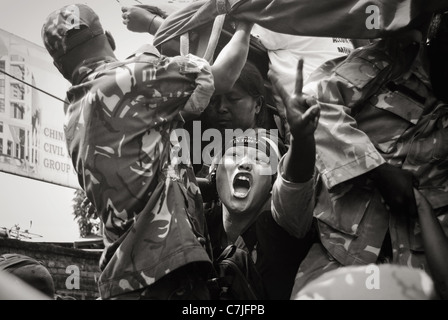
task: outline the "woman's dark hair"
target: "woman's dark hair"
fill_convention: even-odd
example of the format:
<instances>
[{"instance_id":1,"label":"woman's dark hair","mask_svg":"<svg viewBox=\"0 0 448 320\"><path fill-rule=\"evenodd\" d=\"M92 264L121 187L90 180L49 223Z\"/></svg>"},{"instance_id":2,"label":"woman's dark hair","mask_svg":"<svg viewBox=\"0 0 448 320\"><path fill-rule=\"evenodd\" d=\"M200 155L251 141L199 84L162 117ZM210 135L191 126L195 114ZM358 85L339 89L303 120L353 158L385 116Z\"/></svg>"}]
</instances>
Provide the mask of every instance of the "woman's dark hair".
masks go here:
<instances>
[{"instance_id":1,"label":"woman's dark hair","mask_svg":"<svg viewBox=\"0 0 448 320\"><path fill-rule=\"evenodd\" d=\"M164 19L168 16L166 12L155 6L147 5L143 4L139 4L134 6L141 8L142 8L150 12L163 18Z\"/></svg>"},{"instance_id":2,"label":"woman's dark hair","mask_svg":"<svg viewBox=\"0 0 448 320\"><path fill-rule=\"evenodd\" d=\"M237 85L244 89L249 95L255 99L258 99L260 104L260 111L257 115L256 119L256 123L257 127L265 127L266 117L267 117L266 102L266 90L264 84L264 79L261 73L257 67L251 61L247 61L241 72L240 76L234 85Z\"/></svg>"}]
</instances>

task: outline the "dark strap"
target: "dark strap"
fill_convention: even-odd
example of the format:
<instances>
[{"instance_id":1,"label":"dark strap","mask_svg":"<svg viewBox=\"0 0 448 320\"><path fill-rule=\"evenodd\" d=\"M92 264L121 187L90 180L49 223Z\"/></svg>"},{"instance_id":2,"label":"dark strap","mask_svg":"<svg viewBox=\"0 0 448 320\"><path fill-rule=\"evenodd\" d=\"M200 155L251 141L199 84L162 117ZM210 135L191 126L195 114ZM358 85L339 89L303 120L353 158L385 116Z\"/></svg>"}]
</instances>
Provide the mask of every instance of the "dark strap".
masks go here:
<instances>
[{"instance_id":1,"label":"dark strap","mask_svg":"<svg viewBox=\"0 0 448 320\"><path fill-rule=\"evenodd\" d=\"M209 38L207 47L203 57L206 60L211 64L213 61L214 54L222 31L225 20L225 14L222 14L215 17L212 30ZM180 36L180 55L186 55L190 52L189 37L189 33L187 32Z\"/></svg>"},{"instance_id":2,"label":"dark strap","mask_svg":"<svg viewBox=\"0 0 448 320\"><path fill-rule=\"evenodd\" d=\"M250 253L255 247L258 241L257 242L256 231L256 223L253 223L243 234L238 237L234 243L236 247L244 249L246 252Z\"/></svg>"}]
</instances>

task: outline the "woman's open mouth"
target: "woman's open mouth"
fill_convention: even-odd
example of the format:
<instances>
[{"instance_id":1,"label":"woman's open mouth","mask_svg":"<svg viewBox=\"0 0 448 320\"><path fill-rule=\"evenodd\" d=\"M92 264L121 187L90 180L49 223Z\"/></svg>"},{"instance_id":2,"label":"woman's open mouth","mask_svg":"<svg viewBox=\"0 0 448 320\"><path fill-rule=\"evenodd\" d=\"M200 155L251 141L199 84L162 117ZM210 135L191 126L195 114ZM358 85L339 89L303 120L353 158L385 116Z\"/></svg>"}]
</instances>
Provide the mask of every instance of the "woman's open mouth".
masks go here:
<instances>
[{"instance_id":1,"label":"woman's open mouth","mask_svg":"<svg viewBox=\"0 0 448 320\"><path fill-rule=\"evenodd\" d=\"M252 178L250 174L248 173L239 173L237 174L236 174L233 180L233 196L237 198L243 199L246 198L249 193L251 189L252 182Z\"/></svg>"}]
</instances>

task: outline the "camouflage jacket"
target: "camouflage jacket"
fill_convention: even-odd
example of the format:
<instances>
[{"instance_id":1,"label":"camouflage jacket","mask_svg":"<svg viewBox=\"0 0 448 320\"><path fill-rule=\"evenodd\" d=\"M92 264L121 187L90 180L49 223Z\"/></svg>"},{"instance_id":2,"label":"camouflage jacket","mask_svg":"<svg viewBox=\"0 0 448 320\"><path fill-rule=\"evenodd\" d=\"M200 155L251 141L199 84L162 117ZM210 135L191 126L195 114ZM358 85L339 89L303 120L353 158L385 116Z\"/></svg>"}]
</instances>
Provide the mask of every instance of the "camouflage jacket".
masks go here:
<instances>
[{"instance_id":1,"label":"camouflage jacket","mask_svg":"<svg viewBox=\"0 0 448 320\"><path fill-rule=\"evenodd\" d=\"M418 221L411 219L409 225L400 221L385 208L378 192L363 174L386 162L412 172L418 180L418 190L429 202L437 215L444 230L448 232L448 106L435 98L430 85L425 51L416 44L403 50L395 39L378 41L366 47L356 49L346 58L339 58L325 63L311 75L303 91L316 97L321 107L321 115L316 134L317 153L316 164L324 186L319 194L314 214L317 219L322 243L333 257L343 265L372 263L377 261L386 232L390 231L394 262L401 264L422 268L426 266Z\"/></svg>"},{"instance_id":2,"label":"camouflage jacket","mask_svg":"<svg viewBox=\"0 0 448 320\"><path fill-rule=\"evenodd\" d=\"M100 262L102 271L99 281L100 297L104 299L150 285L166 274L190 262L202 262L206 265L211 264L208 252L204 248L205 236L205 221L202 209L202 199L190 164L179 161L177 150L179 143L172 131L184 124L180 112L200 112L207 106L214 89L213 78L208 63L204 60L191 56L169 58L161 56L154 48L148 51L144 50L122 62L107 57L84 62L73 76L73 85L68 92L69 105L64 126L68 149L79 178L80 184L96 208L104 226L104 240L106 247Z\"/></svg>"}]
</instances>

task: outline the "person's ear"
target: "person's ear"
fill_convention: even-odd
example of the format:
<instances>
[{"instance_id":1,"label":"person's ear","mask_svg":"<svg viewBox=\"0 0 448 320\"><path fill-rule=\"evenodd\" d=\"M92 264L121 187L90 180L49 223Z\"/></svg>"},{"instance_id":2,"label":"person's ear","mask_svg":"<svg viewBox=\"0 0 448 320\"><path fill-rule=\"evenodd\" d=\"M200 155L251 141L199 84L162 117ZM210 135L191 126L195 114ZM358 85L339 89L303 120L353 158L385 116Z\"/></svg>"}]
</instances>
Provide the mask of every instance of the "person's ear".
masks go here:
<instances>
[{"instance_id":1,"label":"person's ear","mask_svg":"<svg viewBox=\"0 0 448 320\"><path fill-rule=\"evenodd\" d=\"M261 108L264 103L264 98L265 97L262 96L258 97L256 101L255 112L257 115L261 110Z\"/></svg>"},{"instance_id":2,"label":"person's ear","mask_svg":"<svg viewBox=\"0 0 448 320\"><path fill-rule=\"evenodd\" d=\"M105 34L111 47L114 52L116 48L116 44L114 39L111 33L109 33L111 32L107 30L106 29Z\"/></svg>"}]
</instances>

